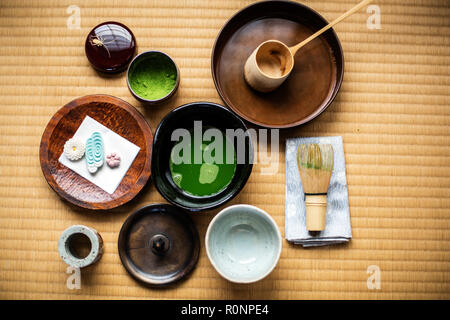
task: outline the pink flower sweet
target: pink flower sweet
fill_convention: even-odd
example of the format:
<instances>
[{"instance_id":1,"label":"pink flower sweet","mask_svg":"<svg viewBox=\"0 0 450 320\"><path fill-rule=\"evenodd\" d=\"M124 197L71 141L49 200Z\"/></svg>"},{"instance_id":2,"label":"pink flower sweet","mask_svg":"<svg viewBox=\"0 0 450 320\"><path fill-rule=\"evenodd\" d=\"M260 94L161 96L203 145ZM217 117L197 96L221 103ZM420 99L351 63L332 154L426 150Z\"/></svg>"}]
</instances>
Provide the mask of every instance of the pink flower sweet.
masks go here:
<instances>
[{"instance_id":1,"label":"pink flower sweet","mask_svg":"<svg viewBox=\"0 0 450 320\"><path fill-rule=\"evenodd\" d=\"M119 166L121 161L121 159L119 155L115 152L112 152L106 156L106 162L109 167L114 168Z\"/></svg>"}]
</instances>

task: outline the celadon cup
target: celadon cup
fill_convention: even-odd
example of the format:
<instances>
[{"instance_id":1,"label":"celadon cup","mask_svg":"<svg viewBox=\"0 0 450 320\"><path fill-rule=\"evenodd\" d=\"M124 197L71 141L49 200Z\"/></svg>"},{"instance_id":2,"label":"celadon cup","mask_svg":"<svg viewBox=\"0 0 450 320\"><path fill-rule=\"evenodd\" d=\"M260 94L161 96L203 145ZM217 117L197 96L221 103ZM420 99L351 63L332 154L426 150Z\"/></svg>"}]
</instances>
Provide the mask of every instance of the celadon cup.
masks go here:
<instances>
[{"instance_id":1,"label":"celadon cup","mask_svg":"<svg viewBox=\"0 0 450 320\"><path fill-rule=\"evenodd\" d=\"M213 218L208 227L206 235L205 243L207 255L211 263L218 273L224 278L235 283L251 283L261 280L270 274L277 264L279 260L282 248L282 238L277 224L269 214L254 206L241 204L231 206L226 208L221 211Z\"/></svg>"}]
</instances>

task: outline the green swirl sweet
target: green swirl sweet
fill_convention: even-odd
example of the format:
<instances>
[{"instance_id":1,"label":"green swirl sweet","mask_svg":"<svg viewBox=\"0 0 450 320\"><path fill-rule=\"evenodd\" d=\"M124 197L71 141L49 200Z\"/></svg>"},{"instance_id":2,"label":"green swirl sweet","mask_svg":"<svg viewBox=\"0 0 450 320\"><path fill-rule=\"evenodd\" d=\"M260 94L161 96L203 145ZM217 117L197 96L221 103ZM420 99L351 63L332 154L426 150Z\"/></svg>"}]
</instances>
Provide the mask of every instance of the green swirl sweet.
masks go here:
<instances>
[{"instance_id":1,"label":"green swirl sweet","mask_svg":"<svg viewBox=\"0 0 450 320\"><path fill-rule=\"evenodd\" d=\"M91 173L95 173L103 164L104 160L104 146L102 137L99 132L94 132L88 140L87 139L85 150L85 154L88 171Z\"/></svg>"}]
</instances>

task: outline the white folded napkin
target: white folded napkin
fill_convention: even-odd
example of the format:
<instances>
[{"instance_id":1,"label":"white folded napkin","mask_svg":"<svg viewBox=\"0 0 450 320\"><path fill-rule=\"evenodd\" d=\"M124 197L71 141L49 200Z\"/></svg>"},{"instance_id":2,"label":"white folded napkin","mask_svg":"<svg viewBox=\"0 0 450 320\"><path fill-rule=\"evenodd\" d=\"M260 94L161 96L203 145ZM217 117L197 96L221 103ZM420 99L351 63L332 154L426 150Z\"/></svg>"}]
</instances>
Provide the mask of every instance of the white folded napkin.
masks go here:
<instances>
[{"instance_id":1,"label":"white folded napkin","mask_svg":"<svg viewBox=\"0 0 450 320\"><path fill-rule=\"evenodd\" d=\"M352 238L345 167L345 161L342 137L323 137L297 138L287 139L286 144L286 188L285 211L285 237L288 241L303 245L305 247L326 245L347 242ZM304 143L313 143L332 144L334 151L334 165L327 196L327 202L326 225L325 230L315 233L309 232L306 227L304 192L299 173L296 158L298 145Z\"/></svg>"}]
</instances>

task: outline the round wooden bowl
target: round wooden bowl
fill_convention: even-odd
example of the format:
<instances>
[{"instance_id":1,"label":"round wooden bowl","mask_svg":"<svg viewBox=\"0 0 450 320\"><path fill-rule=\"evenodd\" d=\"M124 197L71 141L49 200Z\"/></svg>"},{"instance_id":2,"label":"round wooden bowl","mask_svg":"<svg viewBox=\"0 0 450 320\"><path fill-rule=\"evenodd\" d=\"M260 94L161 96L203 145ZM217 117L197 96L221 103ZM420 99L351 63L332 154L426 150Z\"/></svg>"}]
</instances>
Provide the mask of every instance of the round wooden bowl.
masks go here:
<instances>
[{"instance_id":1,"label":"round wooden bowl","mask_svg":"<svg viewBox=\"0 0 450 320\"><path fill-rule=\"evenodd\" d=\"M331 104L336 96L341 86L344 70L344 61L343 52L338 38L334 30L330 29L301 49L294 57L295 62L293 70L287 79L274 91L267 93L261 93L253 89L244 81L244 65L251 53L262 43L270 39L276 39L290 46L298 43L329 23L316 12L307 6L291 1L262 1L250 5L237 13L227 22L218 35L212 53L212 61L211 66L213 79L218 93L227 106L242 118L257 125L270 128L287 128L303 124L315 118Z\"/></svg>"},{"instance_id":2,"label":"round wooden bowl","mask_svg":"<svg viewBox=\"0 0 450 320\"><path fill-rule=\"evenodd\" d=\"M97 210L111 209L126 203L135 197L147 182L150 177L150 168L153 138L149 125L141 114L130 104L116 97L105 95L89 95L74 100L62 107L50 120L42 136L40 147L40 162L43 173L50 187L60 196L71 203L81 207ZM63 151L64 143L72 137L86 116L89 116L129 141L140 147L140 151L118 187L111 195L63 165L58 160Z\"/></svg>"}]
</instances>

